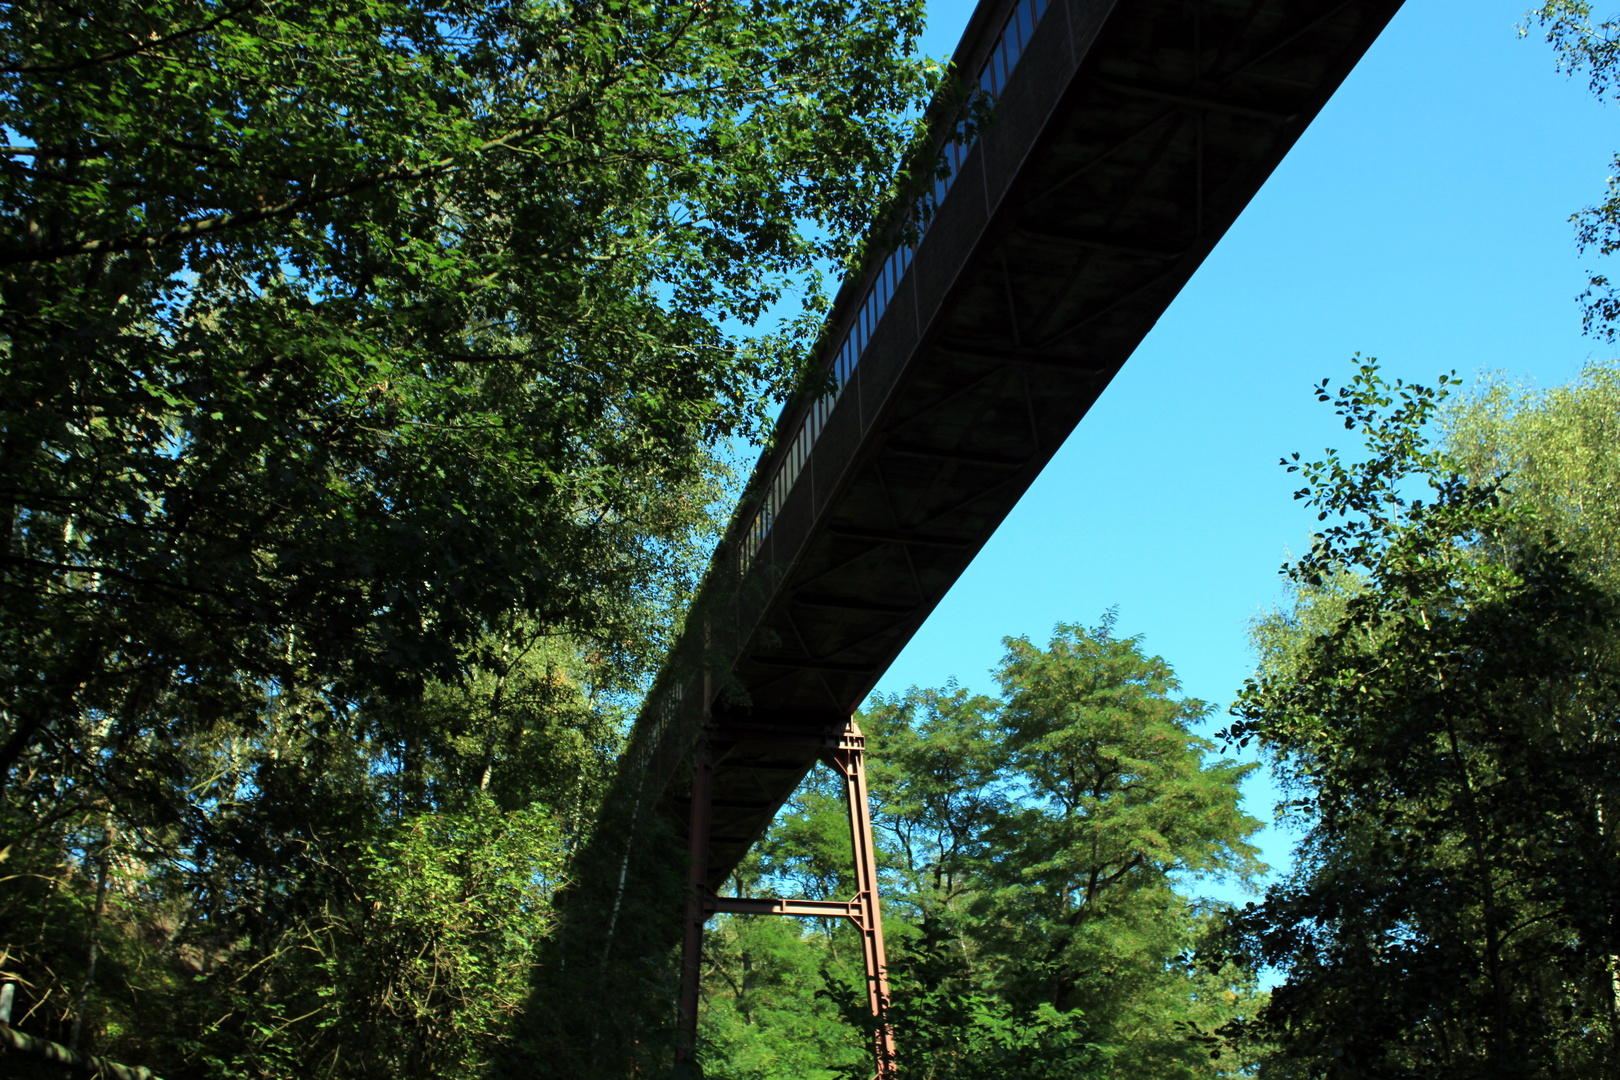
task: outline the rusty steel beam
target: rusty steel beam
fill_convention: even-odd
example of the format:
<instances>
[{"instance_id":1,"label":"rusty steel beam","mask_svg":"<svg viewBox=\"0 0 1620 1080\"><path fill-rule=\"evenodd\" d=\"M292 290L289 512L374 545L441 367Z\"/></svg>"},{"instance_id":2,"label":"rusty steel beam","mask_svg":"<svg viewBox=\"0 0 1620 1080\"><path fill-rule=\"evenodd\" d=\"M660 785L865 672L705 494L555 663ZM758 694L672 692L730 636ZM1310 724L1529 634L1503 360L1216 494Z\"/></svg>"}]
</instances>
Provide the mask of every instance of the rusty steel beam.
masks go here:
<instances>
[{"instance_id":1,"label":"rusty steel beam","mask_svg":"<svg viewBox=\"0 0 1620 1080\"><path fill-rule=\"evenodd\" d=\"M687 912L682 954L677 1060L689 1060L696 1045L697 1012L700 992L703 924L712 913L848 918L861 935L868 1011L874 1022L872 1047L877 1069L875 1080L893 1080L896 1068L895 1034L887 1019L890 1001L878 889L876 854L865 771L865 739L852 717L841 732L820 737L761 728L714 728L695 758L691 799ZM714 747L731 747L745 743L813 747L821 751L822 760L839 774L844 783L854 862L855 896L845 901L784 898L719 897L709 890L704 876L710 842L722 838L710 836Z\"/></svg>"},{"instance_id":2,"label":"rusty steel beam","mask_svg":"<svg viewBox=\"0 0 1620 1080\"><path fill-rule=\"evenodd\" d=\"M862 936L869 1015L874 1019L873 1048L878 1070L877 1080L890 1080L896 1069L896 1048L894 1031L888 1020L890 1000L883 933L879 903L876 856L864 762L864 737L852 717L840 746L827 752L824 758L844 780L856 875L856 894L851 903L859 908L859 915L850 915Z\"/></svg>"},{"instance_id":3,"label":"rusty steel beam","mask_svg":"<svg viewBox=\"0 0 1620 1080\"><path fill-rule=\"evenodd\" d=\"M817 917L846 917L858 920L861 914L860 902L856 900L844 901L773 898L713 897L706 902L706 909L712 913Z\"/></svg>"}]
</instances>

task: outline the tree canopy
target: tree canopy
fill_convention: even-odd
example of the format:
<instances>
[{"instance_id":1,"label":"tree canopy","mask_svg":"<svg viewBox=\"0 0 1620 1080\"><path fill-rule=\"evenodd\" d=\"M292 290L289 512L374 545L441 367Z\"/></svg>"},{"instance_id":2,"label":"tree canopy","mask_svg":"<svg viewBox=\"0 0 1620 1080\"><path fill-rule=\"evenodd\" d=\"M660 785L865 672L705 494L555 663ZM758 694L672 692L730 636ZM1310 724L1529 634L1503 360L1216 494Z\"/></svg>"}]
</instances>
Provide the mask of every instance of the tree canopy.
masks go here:
<instances>
[{"instance_id":1,"label":"tree canopy","mask_svg":"<svg viewBox=\"0 0 1620 1080\"><path fill-rule=\"evenodd\" d=\"M566 855L589 829L629 702L673 631L724 513L721 440L768 437L768 405L798 384L825 311L816 269L841 265L882 210L937 73L913 54L922 6L909 0L703 2L209 0L187 3L11 4L0 21L0 471L0 850L10 882L0 897L0 965L18 981L28 1031L154 1068L163 1076L476 1075L518 1005Z\"/></svg>"},{"instance_id":2,"label":"tree canopy","mask_svg":"<svg viewBox=\"0 0 1620 1080\"><path fill-rule=\"evenodd\" d=\"M1236 916L1229 931L1240 963L1278 967L1285 977L1249 1031L1276 1046L1262 1073L1314 1077L1599 1077L1613 1074L1619 1037L1620 865L1611 812L1620 764L1620 653L1615 592L1604 587L1605 520L1613 515L1601 489L1543 482L1547 477L1603 476L1593 465L1613 448L1586 438L1604 426L1559 426L1557 417L1583 414L1608 392L1608 377L1594 372L1584 387L1527 399L1514 409L1489 389L1449 414L1455 455L1429 443L1424 428L1441 407L1447 389L1388 383L1370 361L1338 393L1319 392L1366 442L1366 454L1295 465L1306 481L1298 496L1334 522L1289 570L1298 605L1256 627L1263 665L1234 708L1233 738L1258 738L1278 764L1304 837L1291 874ZM1517 473L1479 469L1532 448L1540 452L1517 490Z\"/></svg>"},{"instance_id":3,"label":"tree canopy","mask_svg":"<svg viewBox=\"0 0 1620 1080\"><path fill-rule=\"evenodd\" d=\"M1233 968L1209 973L1191 962L1215 908L1188 893L1200 874L1247 880L1261 869L1249 840L1260 824L1239 810L1239 783L1253 767L1214 754L1214 745L1191 730L1209 708L1183 696L1169 663L1144 653L1139 639L1115 636L1111 614L1095 627L1059 625L1045 649L1023 637L1006 639L996 699L951 686L874 699L858 716L868 740L901 1073L906 1078L1089 1077L1136 1080L1238 1076L1247 1060L1216 1031L1258 1005L1252 973ZM705 1074L714 1077L816 1075L789 1062L818 1059L823 1069L871 1067L859 1030L865 1006L860 951L841 924L800 931L775 920L724 919L707 948L704 1032L711 1046ZM797 794L735 883L741 893L772 887L814 897L839 897L849 886L849 838L837 780L822 776Z\"/></svg>"},{"instance_id":4,"label":"tree canopy","mask_svg":"<svg viewBox=\"0 0 1620 1080\"><path fill-rule=\"evenodd\" d=\"M643 600L680 570L681 544L702 526L711 439L760 432L762 400L792 384L819 311L814 298L790 335L748 333L793 278L852 248L884 198L926 76L907 53L920 22L916 4L279 3L16 5L0 31L0 122L13 139L0 163L3 472L7 739L0 750L4 774L62 717L95 709L128 714L164 692L207 714L243 708L244 677L293 682L300 655L314 678L351 696L454 674L476 635L512 609L624 650L654 634Z\"/></svg>"}]
</instances>

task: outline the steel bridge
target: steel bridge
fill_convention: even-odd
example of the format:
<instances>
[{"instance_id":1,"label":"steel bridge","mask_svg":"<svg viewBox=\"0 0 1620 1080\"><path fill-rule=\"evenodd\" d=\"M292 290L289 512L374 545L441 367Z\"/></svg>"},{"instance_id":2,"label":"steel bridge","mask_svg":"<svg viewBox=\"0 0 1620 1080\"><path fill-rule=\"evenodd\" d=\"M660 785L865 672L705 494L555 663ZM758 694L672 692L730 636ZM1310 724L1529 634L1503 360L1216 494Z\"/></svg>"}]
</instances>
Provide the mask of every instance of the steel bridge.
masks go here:
<instances>
[{"instance_id":1,"label":"steel bridge","mask_svg":"<svg viewBox=\"0 0 1620 1080\"><path fill-rule=\"evenodd\" d=\"M636 723L621 768L620 788L637 792L628 835L603 839L626 848L605 932L614 935L640 806L690 858L684 926L669 925L668 945L684 934L676 1056L692 1053L702 925L712 911L849 916L863 932L879 1076L891 1075L896 1041L882 1021L888 995L860 740L851 715L1400 6L1400 0L981 0L953 60L994 109L976 135L963 125L964 105L936 105L932 122L943 171L915 211L922 235L904 244L891 224L877 229L872 260L839 292L820 353L827 377L788 403L706 578L685 630ZM847 780L858 889L847 902L720 898L721 886L818 759L834 765Z\"/></svg>"}]
</instances>

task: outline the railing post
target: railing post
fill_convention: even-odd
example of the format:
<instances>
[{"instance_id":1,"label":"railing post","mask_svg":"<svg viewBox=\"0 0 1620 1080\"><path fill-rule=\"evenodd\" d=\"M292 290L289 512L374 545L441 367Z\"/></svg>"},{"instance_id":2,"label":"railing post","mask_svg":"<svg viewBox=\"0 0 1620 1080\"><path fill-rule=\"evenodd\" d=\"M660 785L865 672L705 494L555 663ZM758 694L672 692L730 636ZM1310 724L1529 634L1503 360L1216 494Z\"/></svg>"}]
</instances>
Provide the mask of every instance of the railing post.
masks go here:
<instances>
[{"instance_id":1,"label":"railing post","mask_svg":"<svg viewBox=\"0 0 1620 1080\"><path fill-rule=\"evenodd\" d=\"M675 1055L677 1061L691 1060L695 1054L700 988L703 927L711 908L707 901L707 870L709 854L713 761L709 746L700 742L696 752L693 774L689 827L689 867L679 992L679 1026Z\"/></svg>"},{"instance_id":2,"label":"railing post","mask_svg":"<svg viewBox=\"0 0 1620 1080\"><path fill-rule=\"evenodd\" d=\"M826 759L844 780L854 859L857 913L851 916L862 936L868 1005L874 1023L873 1038L878 1080L891 1080L896 1070L896 1046L894 1033L888 1019L890 999L887 979L886 958L878 893L876 857L864 763L864 737L852 717L837 748L827 752Z\"/></svg>"}]
</instances>

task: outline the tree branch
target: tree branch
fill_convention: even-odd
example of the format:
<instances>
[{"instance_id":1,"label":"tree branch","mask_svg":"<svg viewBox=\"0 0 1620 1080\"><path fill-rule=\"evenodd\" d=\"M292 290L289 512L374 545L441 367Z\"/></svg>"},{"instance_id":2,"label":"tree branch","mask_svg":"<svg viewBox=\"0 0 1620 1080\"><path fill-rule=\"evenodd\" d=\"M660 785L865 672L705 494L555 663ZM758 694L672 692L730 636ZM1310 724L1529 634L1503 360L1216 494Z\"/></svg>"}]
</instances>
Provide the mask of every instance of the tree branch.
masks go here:
<instances>
[{"instance_id":1,"label":"tree branch","mask_svg":"<svg viewBox=\"0 0 1620 1080\"><path fill-rule=\"evenodd\" d=\"M228 8L217 17L199 25L146 41L124 49L114 50L67 64L43 65L0 65L0 73L29 75L38 74L61 74L100 64L127 58L212 29L260 4L260 0L249 0L235 8Z\"/></svg>"}]
</instances>

